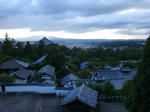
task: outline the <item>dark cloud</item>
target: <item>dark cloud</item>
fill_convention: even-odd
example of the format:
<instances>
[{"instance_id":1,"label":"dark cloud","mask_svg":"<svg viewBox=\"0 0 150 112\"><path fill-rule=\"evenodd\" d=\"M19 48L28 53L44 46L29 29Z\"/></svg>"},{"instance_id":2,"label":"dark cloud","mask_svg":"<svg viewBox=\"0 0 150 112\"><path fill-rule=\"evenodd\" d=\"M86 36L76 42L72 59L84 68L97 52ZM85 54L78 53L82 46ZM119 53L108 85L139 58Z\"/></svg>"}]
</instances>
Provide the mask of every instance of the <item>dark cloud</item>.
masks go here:
<instances>
[{"instance_id":1,"label":"dark cloud","mask_svg":"<svg viewBox=\"0 0 150 112\"><path fill-rule=\"evenodd\" d=\"M140 0L142 1L136 0L11 0L13 1L7 0L0 0L0 29L11 28L30 28L31 30L35 30L42 31L40 30L54 31L63 30L67 32L79 33L98 30L103 29L127 29L126 31L122 30L117 33L131 34L128 29L149 29L150 27L150 0ZM128 10L130 9L134 9L138 10L134 12L124 13L122 14L119 12Z\"/></svg>"}]
</instances>

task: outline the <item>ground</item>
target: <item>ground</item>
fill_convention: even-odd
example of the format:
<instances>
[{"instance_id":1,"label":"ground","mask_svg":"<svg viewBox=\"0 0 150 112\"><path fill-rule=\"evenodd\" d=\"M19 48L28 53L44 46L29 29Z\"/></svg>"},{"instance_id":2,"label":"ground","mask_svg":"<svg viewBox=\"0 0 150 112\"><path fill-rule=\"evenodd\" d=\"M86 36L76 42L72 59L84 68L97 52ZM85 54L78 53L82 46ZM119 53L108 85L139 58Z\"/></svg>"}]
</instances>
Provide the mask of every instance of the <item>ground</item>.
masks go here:
<instances>
[{"instance_id":1,"label":"ground","mask_svg":"<svg viewBox=\"0 0 150 112\"><path fill-rule=\"evenodd\" d=\"M20 95L12 94L8 94L4 97L0 96L0 112L62 112L60 106L58 105L60 101L55 95L49 95L31 94L18 94ZM127 112L123 104L121 103L113 103L115 102L104 103L102 102L100 106L100 112Z\"/></svg>"},{"instance_id":2,"label":"ground","mask_svg":"<svg viewBox=\"0 0 150 112\"><path fill-rule=\"evenodd\" d=\"M46 95L30 94L23 94L15 96L17 95L13 94L9 95L11 94L8 95L4 97L0 97L0 112L58 112L59 110L59 108L57 102L58 102L56 96L52 95Z\"/></svg>"}]
</instances>

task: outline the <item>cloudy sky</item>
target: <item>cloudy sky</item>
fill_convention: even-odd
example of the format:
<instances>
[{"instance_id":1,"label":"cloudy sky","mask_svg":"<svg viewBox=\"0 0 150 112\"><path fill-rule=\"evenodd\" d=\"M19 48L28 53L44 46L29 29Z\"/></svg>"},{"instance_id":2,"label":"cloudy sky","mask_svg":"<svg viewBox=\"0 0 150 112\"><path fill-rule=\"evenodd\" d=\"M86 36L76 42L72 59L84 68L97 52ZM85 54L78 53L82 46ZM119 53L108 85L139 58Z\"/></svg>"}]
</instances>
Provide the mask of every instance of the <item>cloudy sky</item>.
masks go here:
<instances>
[{"instance_id":1,"label":"cloudy sky","mask_svg":"<svg viewBox=\"0 0 150 112\"><path fill-rule=\"evenodd\" d=\"M71 38L94 39L135 39L133 38L140 39L147 38L150 31L150 0L0 0L0 38L4 38L6 31L10 37L21 40L36 40L45 36L50 37Z\"/></svg>"}]
</instances>

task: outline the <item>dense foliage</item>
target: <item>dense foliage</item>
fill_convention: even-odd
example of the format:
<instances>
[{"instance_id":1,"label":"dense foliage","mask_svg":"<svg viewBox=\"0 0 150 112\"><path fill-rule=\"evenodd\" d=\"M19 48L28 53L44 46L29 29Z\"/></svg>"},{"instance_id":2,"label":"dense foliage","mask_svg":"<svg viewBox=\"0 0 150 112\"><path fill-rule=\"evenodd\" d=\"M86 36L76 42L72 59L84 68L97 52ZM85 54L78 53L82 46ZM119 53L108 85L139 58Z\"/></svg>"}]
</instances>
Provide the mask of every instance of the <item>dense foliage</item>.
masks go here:
<instances>
[{"instance_id":1,"label":"dense foliage","mask_svg":"<svg viewBox=\"0 0 150 112\"><path fill-rule=\"evenodd\" d=\"M79 75L79 79L80 78L86 79L91 77L92 75L88 69L84 70L83 70L79 73L78 77Z\"/></svg>"},{"instance_id":2,"label":"dense foliage","mask_svg":"<svg viewBox=\"0 0 150 112\"><path fill-rule=\"evenodd\" d=\"M144 49L142 60L138 70L138 72L134 79L133 89L131 90L129 95L126 100L126 105L129 111L130 112L150 112L150 87L149 89L150 81L150 36L147 40L147 42Z\"/></svg>"},{"instance_id":3,"label":"dense foliage","mask_svg":"<svg viewBox=\"0 0 150 112\"><path fill-rule=\"evenodd\" d=\"M0 82L11 83L15 80L15 78L7 74L1 74L0 77Z\"/></svg>"}]
</instances>

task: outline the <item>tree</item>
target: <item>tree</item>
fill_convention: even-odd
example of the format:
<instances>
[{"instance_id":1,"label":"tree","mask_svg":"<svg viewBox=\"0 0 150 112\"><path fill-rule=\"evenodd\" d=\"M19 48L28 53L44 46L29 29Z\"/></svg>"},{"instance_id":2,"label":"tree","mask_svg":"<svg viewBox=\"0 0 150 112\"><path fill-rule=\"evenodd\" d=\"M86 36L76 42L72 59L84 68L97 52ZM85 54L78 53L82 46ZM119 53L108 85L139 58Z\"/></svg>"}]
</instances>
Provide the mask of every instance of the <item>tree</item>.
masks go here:
<instances>
[{"instance_id":1,"label":"tree","mask_svg":"<svg viewBox=\"0 0 150 112\"><path fill-rule=\"evenodd\" d=\"M37 50L36 48L37 52L36 50L37 54L37 55L41 56L40 57L44 55L45 55L46 46L45 45L43 41L41 40L40 40L38 45L37 46Z\"/></svg>"},{"instance_id":2,"label":"tree","mask_svg":"<svg viewBox=\"0 0 150 112\"><path fill-rule=\"evenodd\" d=\"M13 82L15 78L7 74L1 74L0 77L0 82L11 83Z\"/></svg>"},{"instance_id":3,"label":"tree","mask_svg":"<svg viewBox=\"0 0 150 112\"><path fill-rule=\"evenodd\" d=\"M17 42L16 45L16 54L18 57L22 57L23 55L23 50L24 48L23 43L19 42Z\"/></svg>"},{"instance_id":4,"label":"tree","mask_svg":"<svg viewBox=\"0 0 150 112\"><path fill-rule=\"evenodd\" d=\"M103 94L106 96L113 96L115 91L113 84L109 81L108 81L104 83L103 88Z\"/></svg>"},{"instance_id":5,"label":"tree","mask_svg":"<svg viewBox=\"0 0 150 112\"><path fill-rule=\"evenodd\" d=\"M150 112L150 87L149 89L150 81L150 35L149 38L148 38L145 46L144 49L142 60L138 69L137 75L135 76L134 81L133 88L125 103L129 112Z\"/></svg>"},{"instance_id":6,"label":"tree","mask_svg":"<svg viewBox=\"0 0 150 112\"><path fill-rule=\"evenodd\" d=\"M15 45L15 40L8 37L8 34L6 33L5 39L2 46L2 52L7 55L10 56L15 56L16 53L15 52L14 43Z\"/></svg>"},{"instance_id":7,"label":"tree","mask_svg":"<svg viewBox=\"0 0 150 112\"><path fill-rule=\"evenodd\" d=\"M128 96L130 91L132 90L133 84L133 80L127 80L126 83L125 81L121 90L121 92L126 98Z\"/></svg>"},{"instance_id":8,"label":"tree","mask_svg":"<svg viewBox=\"0 0 150 112\"><path fill-rule=\"evenodd\" d=\"M89 78L93 75L91 73L87 68L86 70L83 70L77 75L81 78Z\"/></svg>"},{"instance_id":9,"label":"tree","mask_svg":"<svg viewBox=\"0 0 150 112\"><path fill-rule=\"evenodd\" d=\"M33 49L30 43L31 42L27 42L24 48L24 55L27 57L25 58L32 59L34 58L33 53Z\"/></svg>"}]
</instances>

